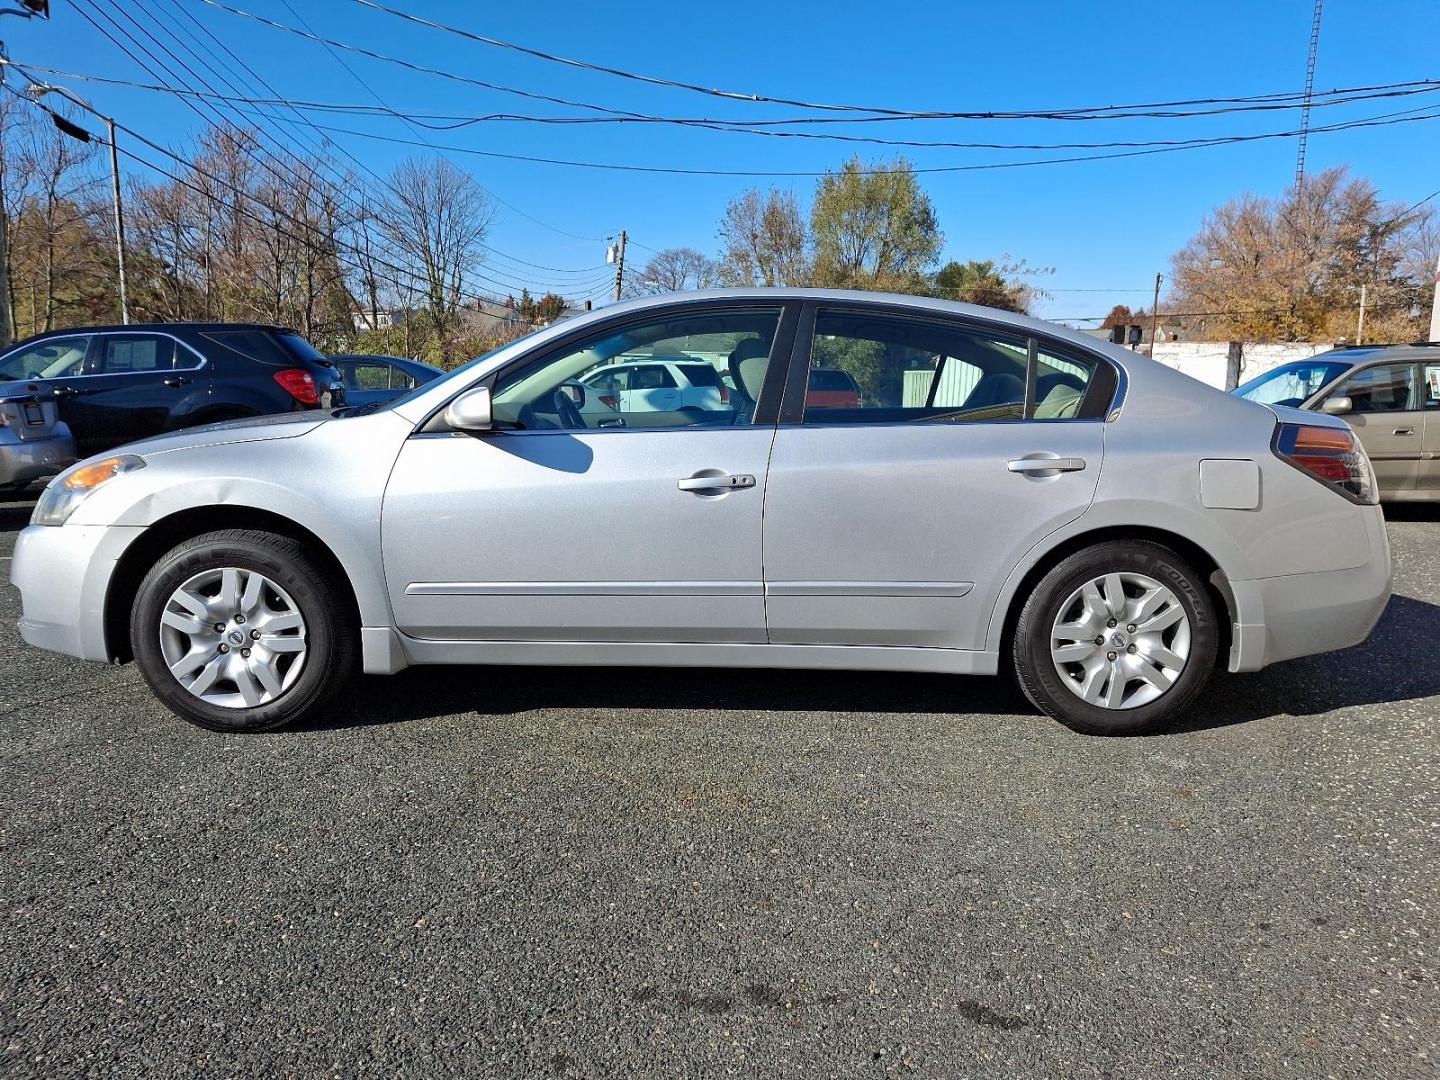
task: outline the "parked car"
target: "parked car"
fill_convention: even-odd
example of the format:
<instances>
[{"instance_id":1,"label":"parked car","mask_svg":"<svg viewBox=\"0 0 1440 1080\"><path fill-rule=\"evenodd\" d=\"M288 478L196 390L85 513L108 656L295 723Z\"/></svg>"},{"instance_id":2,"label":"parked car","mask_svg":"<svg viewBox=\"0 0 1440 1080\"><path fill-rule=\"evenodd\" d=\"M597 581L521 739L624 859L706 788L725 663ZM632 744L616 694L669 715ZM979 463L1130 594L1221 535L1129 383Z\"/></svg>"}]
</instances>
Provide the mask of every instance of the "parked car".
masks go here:
<instances>
[{"instance_id":1,"label":"parked car","mask_svg":"<svg viewBox=\"0 0 1440 1080\"><path fill-rule=\"evenodd\" d=\"M1440 501L1440 343L1343 347L1277 367L1237 387L1234 394L1258 403L1295 407L1341 417L1350 426L1373 464L1382 501Z\"/></svg>"},{"instance_id":2,"label":"parked car","mask_svg":"<svg viewBox=\"0 0 1440 1080\"><path fill-rule=\"evenodd\" d=\"M344 391L334 367L295 331L262 324L167 323L57 330L29 338L0 353L0 393L22 391L57 403L59 420L68 426L81 454L91 454L145 437L190 426L286 411L316 409L344 403Z\"/></svg>"},{"instance_id":3,"label":"parked car","mask_svg":"<svg viewBox=\"0 0 1440 1080\"><path fill-rule=\"evenodd\" d=\"M0 383L0 493L19 492L37 481L54 476L78 460L78 452L68 427L58 419L58 410L54 401L40 399L29 393L5 395Z\"/></svg>"},{"instance_id":4,"label":"parked car","mask_svg":"<svg viewBox=\"0 0 1440 1080\"><path fill-rule=\"evenodd\" d=\"M614 407L623 414L635 412L729 411L730 390L723 382L717 369L706 360L683 356L649 356L642 359L626 358L623 362L604 366L582 376L581 380L596 396L601 405Z\"/></svg>"},{"instance_id":5,"label":"parked car","mask_svg":"<svg viewBox=\"0 0 1440 1080\"><path fill-rule=\"evenodd\" d=\"M828 408L845 409L860 408L862 399L860 387L851 373L842 369L832 368L812 368L809 374L806 401L807 407L822 409Z\"/></svg>"},{"instance_id":6,"label":"parked car","mask_svg":"<svg viewBox=\"0 0 1440 1080\"><path fill-rule=\"evenodd\" d=\"M1152 728L1190 707L1218 665L1240 672L1364 641L1390 596L1390 556L1372 470L1347 426L1335 417L1227 396L1149 359L1028 317L925 298L835 291L748 289L623 302L537 331L376 409L282 415L169 434L76 465L51 482L15 545L11 573L24 601L20 632L30 644L93 660L134 661L157 696L178 715L212 730L268 730L314 711L356 668L382 675L416 664L751 666L987 674L1011 667L1034 704L1077 730L1114 735ZM682 353L692 339L727 357L741 402L724 425L697 411L631 411L620 429L595 430L565 388L579 375L633 352ZM813 366L865 373L865 404L845 411L805 405Z\"/></svg>"},{"instance_id":7,"label":"parked car","mask_svg":"<svg viewBox=\"0 0 1440 1080\"><path fill-rule=\"evenodd\" d=\"M388 402L417 386L432 381L445 373L443 369L420 361L390 356L357 354L342 354L328 357L339 372L345 388L346 405L357 406Z\"/></svg>"}]
</instances>

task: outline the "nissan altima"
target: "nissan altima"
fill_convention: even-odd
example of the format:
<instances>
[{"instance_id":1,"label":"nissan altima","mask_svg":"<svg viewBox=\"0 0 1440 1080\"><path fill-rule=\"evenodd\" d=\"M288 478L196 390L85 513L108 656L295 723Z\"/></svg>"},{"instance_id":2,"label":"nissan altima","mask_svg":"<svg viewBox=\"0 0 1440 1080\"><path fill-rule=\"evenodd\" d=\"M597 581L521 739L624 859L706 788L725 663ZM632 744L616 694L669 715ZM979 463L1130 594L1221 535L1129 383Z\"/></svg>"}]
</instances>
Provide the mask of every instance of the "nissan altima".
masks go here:
<instances>
[{"instance_id":1,"label":"nissan altima","mask_svg":"<svg viewBox=\"0 0 1440 1080\"><path fill-rule=\"evenodd\" d=\"M1237 672L1362 642L1389 599L1390 557L1371 464L1341 419L1228 396L1138 355L1027 317L918 297L817 290L737 290L645 298L549 326L387 403L226 423L160 436L80 463L51 481L17 543L11 573L23 596L22 636L29 644L96 661L135 662L158 698L178 715L210 730L267 731L315 711L357 669L380 675L423 664L574 665L868 669L895 673L898 696L907 672L988 674L1011 670L1035 706L1080 732L1121 735L1164 723L1193 705L1217 666ZM597 425L578 398L589 374L646 356L692 356L731 376L727 422L685 408L616 412ZM808 400L811 371L843 371L859 390L843 407Z\"/></svg>"}]
</instances>

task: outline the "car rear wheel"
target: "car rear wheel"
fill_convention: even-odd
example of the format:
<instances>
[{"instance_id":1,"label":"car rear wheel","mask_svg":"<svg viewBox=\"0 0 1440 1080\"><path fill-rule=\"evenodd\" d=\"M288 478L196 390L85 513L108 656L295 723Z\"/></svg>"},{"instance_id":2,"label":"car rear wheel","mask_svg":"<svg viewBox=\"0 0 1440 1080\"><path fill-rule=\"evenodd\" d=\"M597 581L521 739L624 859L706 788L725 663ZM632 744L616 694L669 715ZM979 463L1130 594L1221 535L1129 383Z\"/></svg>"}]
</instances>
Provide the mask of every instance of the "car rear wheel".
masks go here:
<instances>
[{"instance_id":1,"label":"car rear wheel","mask_svg":"<svg viewBox=\"0 0 1440 1080\"><path fill-rule=\"evenodd\" d=\"M273 730L314 711L344 682L354 668L356 650L350 614L342 602L348 591L294 539L253 530L222 530L188 540L163 556L142 582L131 615L131 644L138 666L157 697L178 716L211 730L232 732Z\"/></svg>"},{"instance_id":2,"label":"car rear wheel","mask_svg":"<svg viewBox=\"0 0 1440 1080\"><path fill-rule=\"evenodd\" d=\"M1141 732L1173 720L1194 704L1214 667L1219 640L1215 608L1201 575L1175 552L1156 544L1136 541L1106 543L1080 551L1061 561L1040 580L1026 601L1017 620L1013 644L1015 669L1024 694L1041 710L1075 730L1088 734L1115 735Z\"/></svg>"}]
</instances>

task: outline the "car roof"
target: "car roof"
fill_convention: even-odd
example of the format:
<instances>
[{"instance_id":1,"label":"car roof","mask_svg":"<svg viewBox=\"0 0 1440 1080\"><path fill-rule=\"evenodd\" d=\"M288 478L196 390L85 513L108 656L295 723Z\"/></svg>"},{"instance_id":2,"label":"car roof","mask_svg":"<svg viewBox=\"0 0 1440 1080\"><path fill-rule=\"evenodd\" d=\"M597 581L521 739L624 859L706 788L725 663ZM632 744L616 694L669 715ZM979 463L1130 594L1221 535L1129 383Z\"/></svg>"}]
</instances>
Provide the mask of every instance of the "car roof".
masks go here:
<instances>
[{"instance_id":1,"label":"car roof","mask_svg":"<svg viewBox=\"0 0 1440 1080\"><path fill-rule=\"evenodd\" d=\"M174 333L187 331L196 332L233 330L246 331L264 331L299 335L296 329L273 324L238 322L159 322L153 323L108 324L70 327L41 332L16 342L17 345L49 338L101 333L148 332Z\"/></svg>"}]
</instances>

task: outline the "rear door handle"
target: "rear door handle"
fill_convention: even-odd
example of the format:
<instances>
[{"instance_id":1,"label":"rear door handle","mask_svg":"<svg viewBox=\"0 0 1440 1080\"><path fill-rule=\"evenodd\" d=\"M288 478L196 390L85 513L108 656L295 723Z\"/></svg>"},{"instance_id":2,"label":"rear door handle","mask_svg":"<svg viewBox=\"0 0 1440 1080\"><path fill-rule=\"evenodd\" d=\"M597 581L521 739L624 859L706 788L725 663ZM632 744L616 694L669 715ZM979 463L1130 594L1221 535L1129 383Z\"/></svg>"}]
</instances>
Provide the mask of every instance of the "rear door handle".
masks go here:
<instances>
[{"instance_id":1,"label":"rear door handle","mask_svg":"<svg viewBox=\"0 0 1440 1080\"><path fill-rule=\"evenodd\" d=\"M697 475L678 480L677 485L680 491L695 492L717 492L738 489L753 488L756 484L755 476L748 474L721 474Z\"/></svg>"},{"instance_id":2,"label":"rear door handle","mask_svg":"<svg viewBox=\"0 0 1440 1080\"><path fill-rule=\"evenodd\" d=\"M1045 472L1067 472L1083 470L1086 466L1084 458L1068 457L1026 457L1007 462L1007 467L1010 472L1023 474Z\"/></svg>"},{"instance_id":3,"label":"rear door handle","mask_svg":"<svg viewBox=\"0 0 1440 1080\"><path fill-rule=\"evenodd\" d=\"M177 376L169 376L163 379L163 384L168 387L178 387L186 385L191 381L188 378L176 375Z\"/></svg>"},{"instance_id":4,"label":"rear door handle","mask_svg":"<svg viewBox=\"0 0 1440 1080\"><path fill-rule=\"evenodd\" d=\"M1414 428L1397 428L1393 430L1392 434L1398 436L1410 436L1414 434Z\"/></svg>"}]
</instances>

